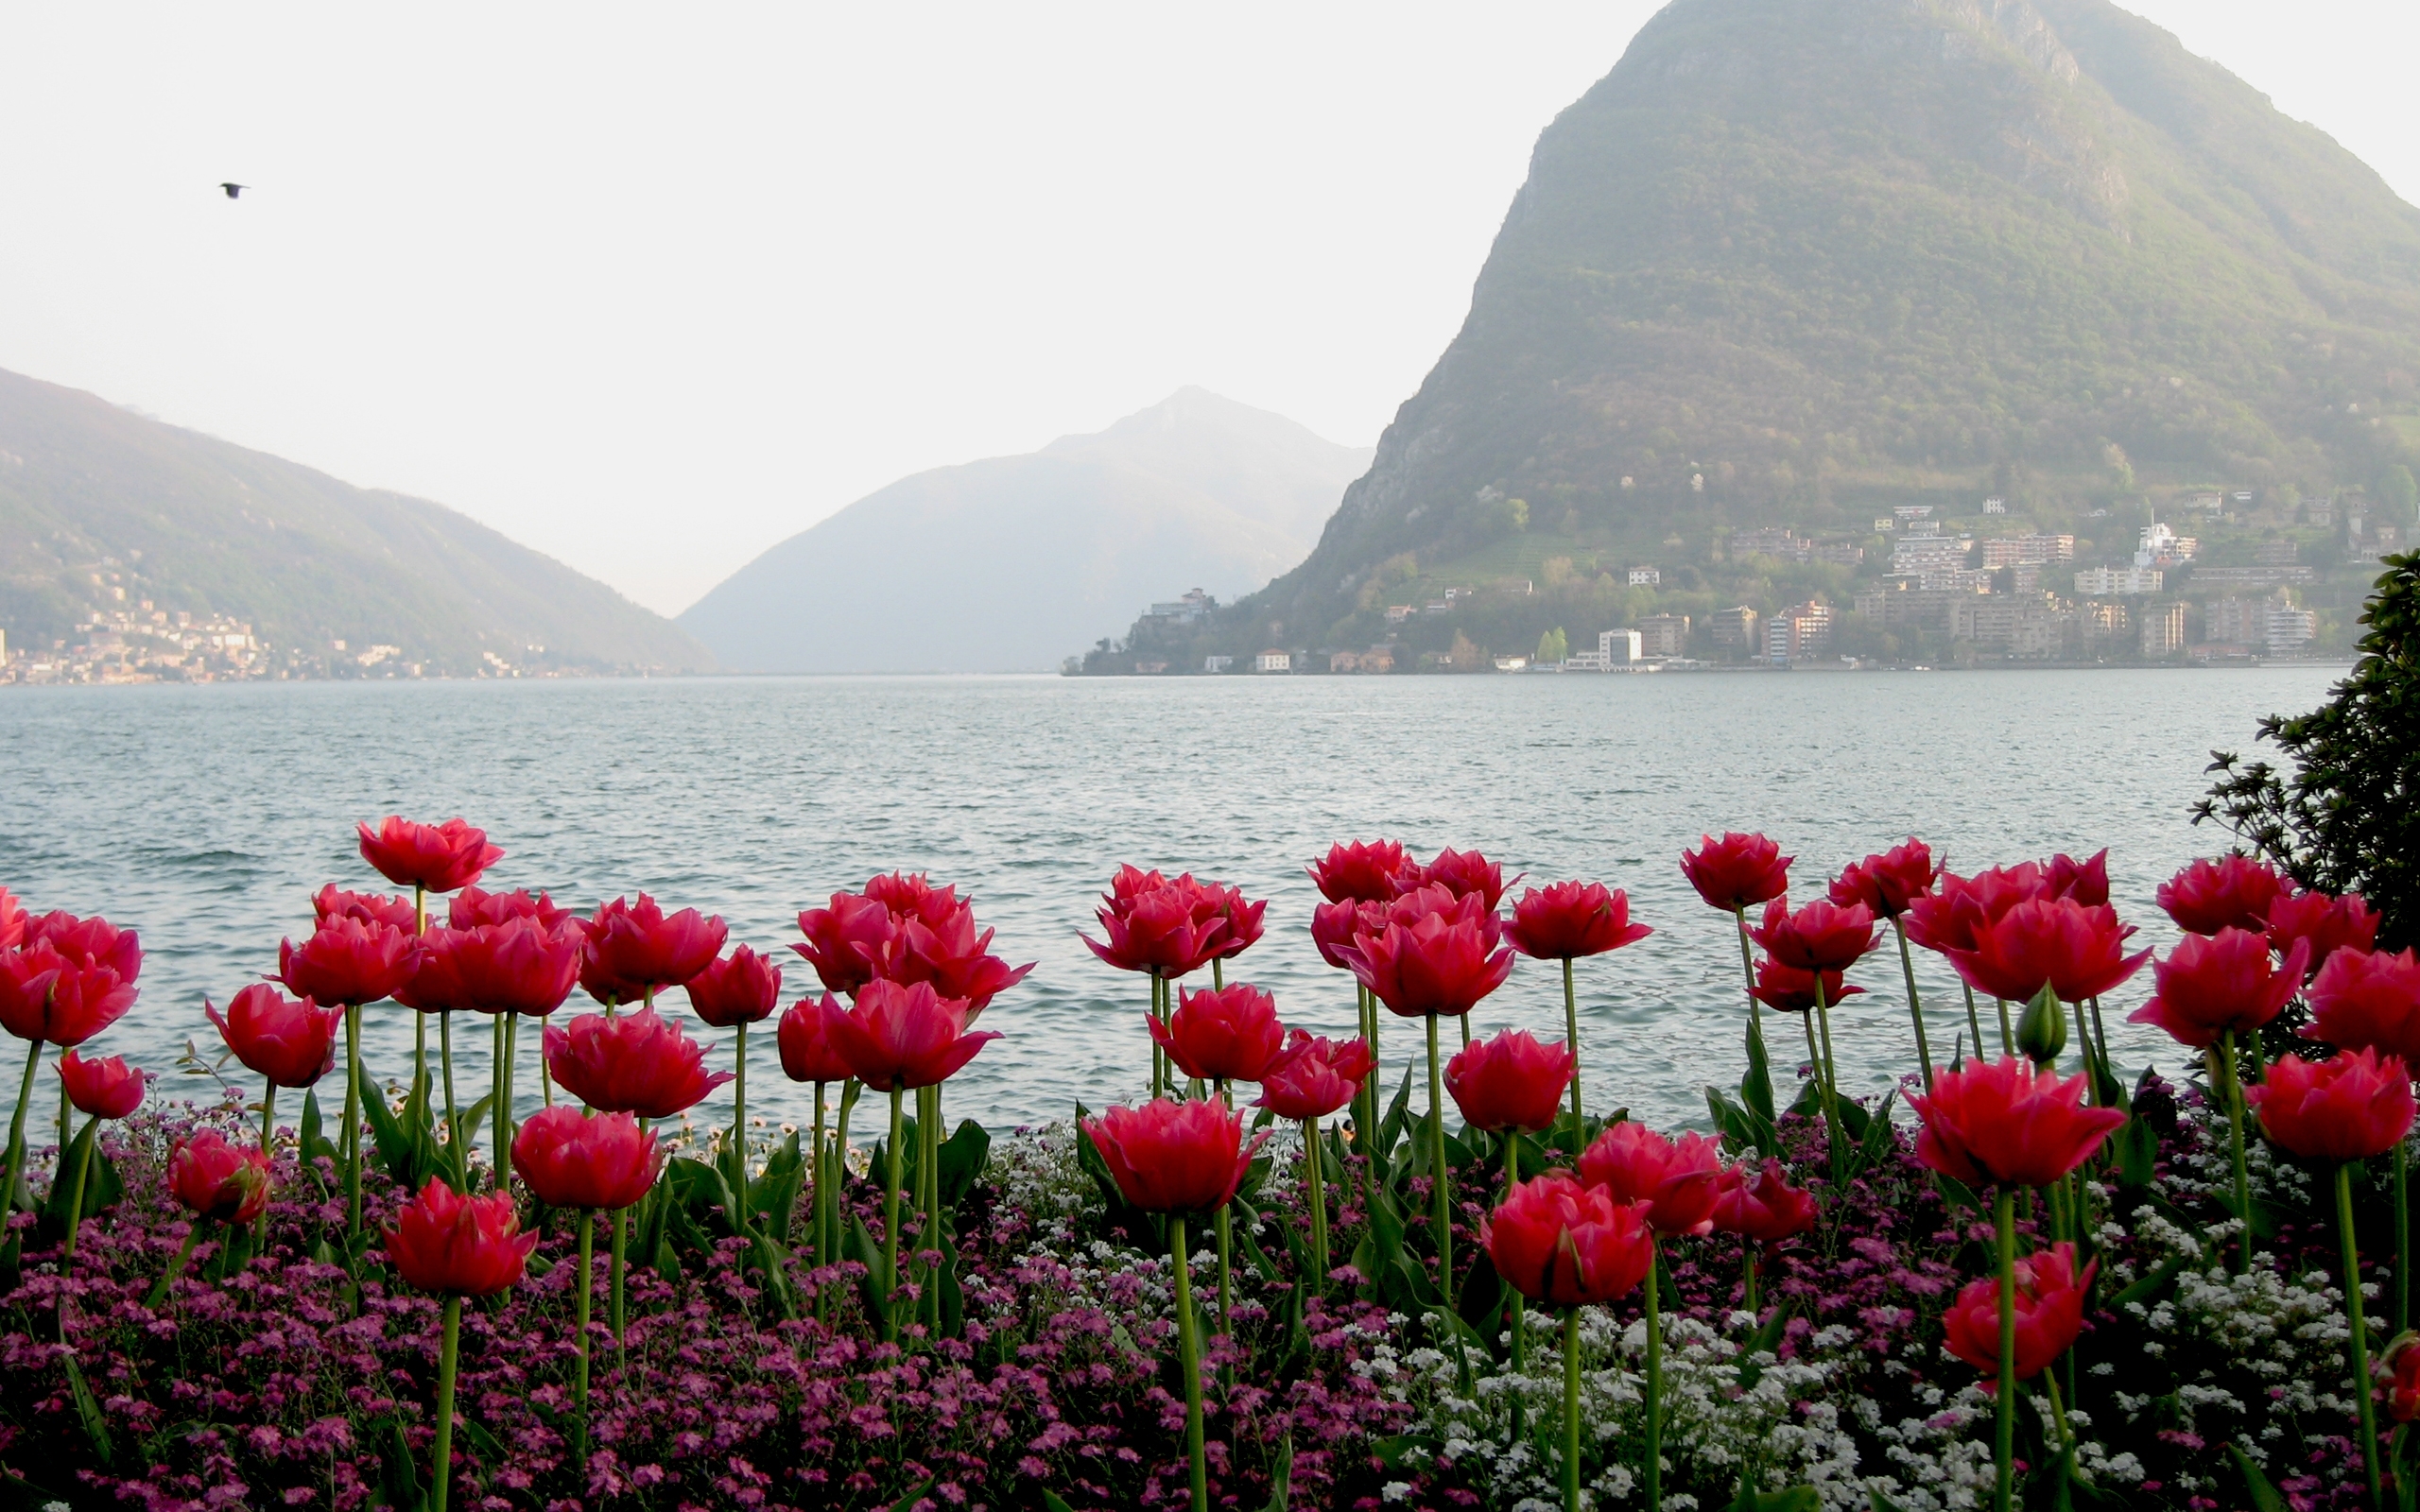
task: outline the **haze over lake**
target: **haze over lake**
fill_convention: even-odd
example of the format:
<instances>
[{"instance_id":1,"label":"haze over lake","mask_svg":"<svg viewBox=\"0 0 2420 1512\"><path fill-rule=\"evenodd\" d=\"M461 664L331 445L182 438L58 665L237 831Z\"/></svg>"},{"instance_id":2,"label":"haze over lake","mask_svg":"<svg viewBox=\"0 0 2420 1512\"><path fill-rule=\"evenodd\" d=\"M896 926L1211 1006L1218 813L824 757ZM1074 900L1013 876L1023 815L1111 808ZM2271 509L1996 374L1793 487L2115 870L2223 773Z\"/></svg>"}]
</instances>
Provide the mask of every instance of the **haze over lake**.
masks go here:
<instances>
[{"instance_id":1,"label":"haze over lake","mask_svg":"<svg viewBox=\"0 0 2420 1512\"><path fill-rule=\"evenodd\" d=\"M468 816L509 851L489 885L540 888L582 910L625 890L723 914L738 939L784 954L786 1003L813 981L787 951L798 911L882 869L925 869L972 894L1004 957L1040 966L981 1021L1006 1034L949 1085L949 1113L1006 1125L1138 1096L1148 1077L1144 982L1099 965L1076 936L1119 862L1219 877L1270 901L1267 935L1236 971L1274 990L1286 1020L1337 1035L1355 1022L1349 978L1321 964L1306 930L1315 892L1301 868L1336 838L1392 835L1423 852L1475 846L1537 883L1575 875L1626 887L1650 939L1582 965L1583 1074L1592 1097L1669 1125L1703 1122L1702 1082L1738 1076L1743 1000L1727 922L1689 893L1674 863L1703 830L1763 828L1795 854L1800 899L1845 862L1918 833L1960 868L2109 846L2113 902L2148 942L2172 937L2151 900L2157 882L2226 837L2186 822L2211 747L2248 749L2257 715L2313 707L2342 668L2283 666L2218 672L1320 679L819 679L21 690L0 700L0 879L32 908L99 912L142 931L142 1000L106 1045L167 1073L187 1038L216 1050L201 1006L275 967L279 936L305 932L318 885L377 884L353 845L356 818ZM1914 1063L1896 963L1879 953L1850 978L1871 988L1835 1018L1842 1076L1862 1095ZM1473 1023L1561 1032L1559 974L1526 960ZM2148 971L2109 1005L2113 1048L2125 1070L2181 1067L2172 1043L2119 1022L2150 991ZM752 1045L751 1106L774 1119L804 1118L810 1101L780 1078L769 1032ZM383 1078L407 1070L412 1015L389 1004L367 1013L366 1062ZM1963 1025L1951 973L1918 953L1942 1057ZM484 1024L456 1033L465 1103L487 1088ZM1381 1047L1390 1088L1419 1050L1416 1027L1390 1018ZM164 1092L200 1095L215 1084L169 1075ZM525 1048L520 1088L535 1107L534 1051ZM728 1117L727 1092L699 1110L700 1123ZM667 1011L709 1039L674 992Z\"/></svg>"}]
</instances>

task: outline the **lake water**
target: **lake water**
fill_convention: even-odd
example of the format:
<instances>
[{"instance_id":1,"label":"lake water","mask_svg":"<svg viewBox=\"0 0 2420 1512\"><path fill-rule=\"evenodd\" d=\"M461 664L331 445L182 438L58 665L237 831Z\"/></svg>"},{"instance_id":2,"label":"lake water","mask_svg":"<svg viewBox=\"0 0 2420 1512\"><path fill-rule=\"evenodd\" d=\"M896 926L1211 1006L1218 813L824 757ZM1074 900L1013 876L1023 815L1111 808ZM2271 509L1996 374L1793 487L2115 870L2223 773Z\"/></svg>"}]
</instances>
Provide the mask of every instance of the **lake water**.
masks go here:
<instances>
[{"instance_id":1,"label":"lake water","mask_svg":"<svg viewBox=\"0 0 2420 1512\"><path fill-rule=\"evenodd\" d=\"M355 819L466 815L509 851L489 885L548 889L566 905L636 890L726 916L736 938L776 951L796 937L795 913L883 869L924 869L970 892L1010 960L1041 964L982 1021L1005 1034L951 1084L950 1112L1014 1125L1136 1096L1148 1078L1144 981L1100 966L1076 937L1119 862L1219 877L1270 901L1267 936L1236 968L1274 991L1287 1020L1335 1034L1355 1024L1350 978L1321 964L1306 929L1316 894L1301 868L1337 837L1392 835L1421 850L1477 847L1537 882L1576 875L1625 887L1652 937L1582 965L1583 1077L1592 1103L1674 1124L1703 1120L1703 1082L1737 1080L1743 1004L1730 923L1688 892L1675 859L1704 830L1764 829L1795 853L1801 898L1843 863L1918 833L1959 868L2110 847L2114 903L2153 941L2171 937L2151 900L2157 882L2224 838L2186 821L2212 747L2249 748L2256 716L2314 706L2342 669L1331 679L829 679L26 689L0 693L0 880L33 908L97 912L140 929L147 954L140 1004L94 1046L166 1073L171 1096L211 1090L171 1071L187 1039L216 1048L200 1008L274 967L280 935L307 930L318 885L379 885L354 848ZM1873 1091L1913 1062L1896 961L1879 953L1851 978L1871 988L1834 1020L1843 1081ZM1474 1022L1562 1032L1559 970L1526 960ZM2150 991L2148 970L2109 1005L2114 1051L2130 1066L2183 1060L2164 1038L2118 1024ZM391 1005L369 1010L367 1057L386 1076L408 1067L411 1014ZM780 1078L768 1034L752 1045L752 1108L804 1118L810 1100ZM1962 1022L1952 974L1918 952L1943 1057ZM457 1035L465 1103L487 1087L484 1024ZM1417 1024L1389 1020L1382 1047L1390 1086L1420 1048ZM793 957L786 1000L813 978ZM533 1058L519 1081L535 1106Z\"/></svg>"}]
</instances>

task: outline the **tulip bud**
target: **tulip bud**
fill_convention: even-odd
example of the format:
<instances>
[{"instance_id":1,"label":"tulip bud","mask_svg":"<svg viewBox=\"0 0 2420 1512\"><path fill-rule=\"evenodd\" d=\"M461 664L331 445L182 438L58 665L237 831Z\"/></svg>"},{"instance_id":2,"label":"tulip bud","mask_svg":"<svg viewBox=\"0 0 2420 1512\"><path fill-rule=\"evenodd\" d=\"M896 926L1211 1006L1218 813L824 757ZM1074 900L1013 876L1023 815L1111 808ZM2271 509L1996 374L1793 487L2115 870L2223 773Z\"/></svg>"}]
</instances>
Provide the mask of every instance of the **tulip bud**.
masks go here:
<instances>
[{"instance_id":1,"label":"tulip bud","mask_svg":"<svg viewBox=\"0 0 2420 1512\"><path fill-rule=\"evenodd\" d=\"M2054 1064L2066 1043L2066 1015L2053 987L2047 983L2025 1006L2017 1030L2017 1047L2038 1066L2048 1067Z\"/></svg>"}]
</instances>

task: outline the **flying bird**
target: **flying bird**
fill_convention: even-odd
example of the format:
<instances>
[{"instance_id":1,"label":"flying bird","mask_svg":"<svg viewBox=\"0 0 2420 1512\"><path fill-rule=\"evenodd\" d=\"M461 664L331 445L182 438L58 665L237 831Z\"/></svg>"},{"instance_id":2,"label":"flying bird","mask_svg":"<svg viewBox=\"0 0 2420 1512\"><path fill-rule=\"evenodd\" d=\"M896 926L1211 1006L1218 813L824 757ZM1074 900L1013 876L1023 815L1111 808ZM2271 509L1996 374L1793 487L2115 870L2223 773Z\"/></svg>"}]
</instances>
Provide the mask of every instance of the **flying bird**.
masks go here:
<instances>
[{"instance_id":1,"label":"flying bird","mask_svg":"<svg viewBox=\"0 0 2420 1512\"><path fill-rule=\"evenodd\" d=\"M250 186L231 181L222 183L218 186L224 191L226 198L233 199L238 198L241 191Z\"/></svg>"}]
</instances>

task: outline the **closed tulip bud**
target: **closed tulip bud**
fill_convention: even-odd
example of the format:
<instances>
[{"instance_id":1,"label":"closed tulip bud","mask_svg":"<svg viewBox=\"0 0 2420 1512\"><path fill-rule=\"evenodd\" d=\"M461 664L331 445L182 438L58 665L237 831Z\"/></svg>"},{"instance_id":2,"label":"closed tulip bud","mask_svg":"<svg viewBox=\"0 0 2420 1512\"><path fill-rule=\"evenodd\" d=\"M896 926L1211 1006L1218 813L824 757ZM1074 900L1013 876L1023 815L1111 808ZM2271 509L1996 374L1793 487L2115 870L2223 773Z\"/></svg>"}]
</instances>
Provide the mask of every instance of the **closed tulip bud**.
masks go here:
<instances>
[{"instance_id":1,"label":"closed tulip bud","mask_svg":"<svg viewBox=\"0 0 2420 1512\"><path fill-rule=\"evenodd\" d=\"M618 1112L592 1114L566 1104L544 1108L522 1125L511 1145L511 1166L541 1203L557 1208L614 1211L635 1205L652 1188L666 1160L652 1133L644 1131L631 1114Z\"/></svg>"},{"instance_id":2,"label":"closed tulip bud","mask_svg":"<svg viewBox=\"0 0 2420 1512\"><path fill-rule=\"evenodd\" d=\"M1398 842L1380 840L1334 844L1324 859L1305 868L1322 894L1331 903L1353 902L1385 902L1402 890L1398 884L1420 869Z\"/></svg>"},{"instance_id":3,"label":"closed tulip bud","mask_svg":"<svg viewBox=\"0 0 2420 1512\"><path fill-rule=\"evenodd\" d=\"M2230 927L2259 933L2265 929L2268 908L2288 888L2284 879L2269 865L2237 853L2213 860L2196 860L2157 889L2156 902L2185 932L2211 936Z\"/></svg>"},{"instance_id":4,"label":"closed tulip bud","mask_svg":"<svg viewBox=\"0 0 2420 1512\"><path fill-rule=\"evenodd\" d=\"M57 1067L65 1094L76 1108L92 1117L115 1120L130 1115L142 1102L146 1085L144 1074L127 1063L122 1057L84 1058L72 1049L60 1057Z\"/></svg>"},{"instance_id":5,"label":"closed tulip bud","mask_svg":"<svg viewBox=\"0 0 2420 1512\"><path fill-rule=\"evenodd\" d=\"M1754 971L1755 985L1751 992L1759 1002L1782 1011L1804 1014L1816 1010L1820 985L1822 1005L1838 1005L1845 996L1863 994L1865 988L1845 984L1841 971L1811 972L1783 965L1768 957L1757 960Z\"/></svg>"},{"instance_id":6,"label":"closed tulip bud","mask_svg":"<svg viewBox=\"0 0 2420 1512\"><path fill-rule=\"evenodd\" d=\"M855 1005L833 1021L830 1033L854 1075L877 1092L936 1085L958 1073L987 1043L1002 1036L992 1032L966 1032L966 1003L941 998L928 982L905 987L878 979L862 988Z\"/></svg>"},{"instance_id":7,"label":"closed tulip bud","mask_svg":"<svg viewBox=\"0 0 2420 1512\"><path fill-rule=\"evenodd\" d=\"M1262 1095L1251 1106L1266 1108L1279 1117L1296 1121L1324 1117L1345 1107L1375 1068L1375 1057L1366 1040L1332 1040L1297 1029L1289 1033L1285 1050L1261 1079Z\"/></svg>"},{"instance_id":8,"label":"closed tulip bud","mask_svg":"<svg viewBox=\"0 0 2420 1512\"><path fill-rule=\"evenodd\" d=\"M1544 1045L1526 1031L1507 1030L1466 1045L1448 1062L1443 1074L1444 1085L1469 1125L1495 1132L1513 1130L1537 1132L1552 1126L1575 1069L1575 1056L1565 1044Z\"/></svg>"},{"instance_id":9,"label":"closed tulip bud","mask_svg":"<svg viewBox=\"0 0 2420 1512\"><path fill-rule=\"evenodd\" d=\"M2261 1083L2244 1090L2245 1102L2256 1110L2262 1128L2273 1143L2304 1160L2339 1162L2363 1160L2386 1153L2404 1138L2415 1117L2411 1075L2403 1059L2367 1050L2349 1050L2324 1061L2308 1061L2290 1053L2270 1066Z\"/></svg>"},{"instance_id":10,"label":"closed tulip bud","mask_svg":"<svg viewBox=\"0 0 2420 1512\"><path fill-rule=\"evenodd\" d=\"M1697 850L1685 850L1679 863L1685 878L1708 905L1730 913L1781 898L1788 889L1788 868L1794 857L1781 856L1777 844L1761 834L1727 833L1719 839L1703 835Z\"/></svg>"},{"instance_id":11,"label":"closed tulip bud","mask_svg":"<svg viewBox=\"0 0 2420 1512\"><path fill-rule=\"evenodd\" d=\"M2296 944L2307 945L2308 970L2314 973L2321 970L2337 951L2349 949L2366 952L2374 948L2380 919L2359 894L2332 895L2316 891L2302 891L2275 898L2266 914L2267 937L2272 949L2283 959Z\"/></svg>"},{"instance_id":12,"label":"closed tulip bud","mask_svg":"<svg viewBox=\"0 0 2420 1512\"><path fill-rule=\"evenodd\" d=\"M2187 935L2164 960L2153 963L2156 994L2129 1019L2164 1029L2181 1043L2200 1049L2217 1042L2226 1031L2248 1034L2273 1020L2303 984L2309 944L2297 939L2281 968L2272 962L2270 941L2261 935L2229 926L2209 936Z\"/></svg>"},{"instance_id":13,"label":"closed tulip bud","mask_svg":"<svg viewBox=\"0 0 2420 1512\"><path fill-rule=\"evenodd\" d=\"M706 1073L701 1065L702 1048L650 1007L612 1019L594 1014L576 1017L562 1028L548 1024L544 1035L547 1068L557 1084L596 1109L634 1113L649 1119L672 1117L695 1106L734 1075L729 1072Z\"/></svg>"},{"instance_id":14,"label":"closed tulip bud","mask_svg":"<svg viewBox=\"0 0 2420 1512\"><path fill-rule=\"evenodd\" d=\"M1760 925L1751 930L1751 937L1778 963L1805 971L1842 972L1874 949L1879 938L1871 911L1861 902L1842 907L1824 899L1812 902L1792 912L1785 899L1775 898L1768 903Z\"/></svg>"},{"instance_id":15,"label":"closed tulip bud","mask_svg":"<svg viewBox=\"0 0 2420 1512\"><path fill-rule=\"evenodd\" d=\"M786 1077L803 1083L842 1082L853 1074L833 1034L834 1022L846 1015L846 1007L827 991L819 998L802 998L785 1012L778 1024L777 1039L780 1057Z\"/></svg>"},{"instance_id":16,"label":"closed tulip bud","mask_svg":"<svg viewBox=\"0 0 2420 1512\"><path fill-rule=\"evenodd\" d=\"M1080 1121L1127 1202L1149 1211L1187 1214L1214 1211L1229 1203L1267 1133L1242 1144L1242 1118L1216 1102L1158 1099L1135 1108L1113 1107L1098 1119Z\"/></svg>"},{"instance_id":17,"label":"closed tulip bud","mask_svg":"<svg viewBox=\"0 0 2420 1512\"><path fill-rule=\"evenodd\" d=\"M267 1207L271 1190L267 1155L255 1146L233 1147L215 1129L203 1129L180 1143L170 1155L169 1183L179 1201L200 1220L247 1225L257 1219Z\"/></svg>"},{"instance_id":18,"label":"closed tulip bud","mask_svg":"<svg viewBox=\"0 0 2420 1512\"><path fill-rule=\"evenodd\" d=\"M2420 1418L2420 1336L2407 1331L2389 1343L2380 1362L2388 1378L2386 1391L2390 1417L2394 1422L2407 1423Z\"/></svg>"},{"instance_id":19,"label":"closed tulip bud","mask_svg":"<svg viewBox=\"0 0 2420 1512\"><path fill-rule=\"evenodd\" d=\"M475 882L506 853L488 842L485 833L458 816L434 826L389 816L374 832L367 822L358 825L360 854L381 874L399 886L418 886L434 893L451 892Z\"/></svg>"},{"instance_id":20,"label":"closed tulip bud","mask_svg":"<svg viewBox=\"0 0 2420 1512\"><path fill-rule=\"evenodd\" d=\"M406 1283L422 1291L468 1297L487 1297L504 1291L519 1281L539 1236L521 1233L512 1196L501 1192L483 1197L458 1194L435 1177L399 1211L395 1225L383 1234L388 1258Z\"/></svg>"},{"instance_id":21,"label":"closed tulip bud","mask_svg":"<svg viewBox=\"0 0 2420 1512\"><path fill-rule=\"evenodd\" d=\"M1759 1168L1741 1163L1724 1168L1717 1179L1712 1220L1714 1228L1737 1235L1749 1243L1772 1246L1813 1229L1818 1208L1811 1194L1789 1184L1781 1161L1768 1158Z\"/></svg>"},{"instance_id":22,"label":"closed tulip bud","mask_svg":"<svg viewBox=\"0 0 2420 1512\"><path fill-rule=\"evenodd\" d=\"M226 1043L247 1068L264 1076L272 1086L298 1089L311 1086L333 1067L333 1048L343 1020L341 1007L321 1008L308 998L287 1000L269 983L255 983L235 992L224 1016L205 1000L205 1016L218 1027Z\"/></svg>"},{"instance_id":23,"label":"closed tulip bud","mask_svg":"<svg viewBox=\"0 0 2420 1512\"><path fill-rule=\"evenodd\" d=\"M406 931L373 919L346 916L329 919L301 944L282 939L279 954L279 979L288 990L318 1003L354 1006L391 997L410 980L418 962L415 937Z\"/></svg>"},{"instance_id":24,"label":"closed tulip bud","mask_svg":"<svg viewBox=\"0 0 2420 1512\"><path fill-rule=\"evenodd\" d=\"M1285 1028L1278 1021L1272 994L1240 981L1219 989L1181 990L1179 1006L1165 1022L1147 1014L1149 1034L1185 1075L1209 1080L1257 1082L1285 1049Z\"/></svg>"},{"instance_id":25,"label":"closed tulip bud","mask_svg":"<svg viewBox=\"0 0 2420 1512\"><path fill-rule=\"evenodd\" d=\"M1923 1123L1916 1141L1916 1155L1926 1165L1968 1184L1994 1181L2037 1187L2049 1185L2083 1162L2128 1116L2114 1108L2083 1107L2086 1078L2083 1073L2066 1080L2023 1059L2009 1057L1995 1063L1973 1061L1937 1074L1931 1093L1908 1097Z\"/></svg>"},{"instance_id":26,"label":"closed tulip bud","mask_svg":"<svg viewBox=\"0 0 2420 1512\"><path fill-rule=\"evenodd\" d=\"M1924 841L1911 837L1903 844L1847 866L1840 877L1830 884L1827 895L1832 903L1844 907L1861 903L1876 918L1896 918L1904 915L1917 899L1929 895L1940 871Z\"/></svg>"},{"instance_id":27,"label":"closed tulip bud","mask_svg":"<svg viewBox=\"0 0 2420 1512\"><path fill-rule=\"evenodd\" d=\"M1564 1172L1551 1172L1515 1186L1482 1224L1481 1239L1498 1274L1530 1300L1565 1307L1609 1304L1631 1293L1647 1279L1654 1255L1654 1235L1641 1209L1617 1200L1601 1188L1583 1186Z\"/></svg>"},{"instance_id":28,"label":"closed tulip bud","mask_svg":"<svg viewBox=\"0 0 2420 1512\"><path fill-rule=\"evenodd\" d=\"M2047 984L2027 1004L2020 1017L2016 1033L2017 1049L2038 1067L2051 1067L2063 1053L2066 1043L2066 1021L2064 1009L2054 990Z\"/></svg>"},{"instance_id":29,"label":"closed tulip bud","mask_svg":"<svg viewBox=\"0 0 2420 1512\"><path fill-rule=\"evenodd\" d=\"M769 1018L777 1005L782 977L781 969L742 943L728 955L716 960L688 981L685 989L694 1011L702 1022L722 1029Z\"/></svg>"},{"instance_id":30,"label":"closed tulip bud","mask_svg":"<svg viewBox=\"0 0 2420 1512\"><path fill-rule=\"evenodd\" d=\"M1525 891L1504 931L1505 939L1523 954L1538 959L1573 959L1606 953L1647 936L1652 932L1648 926L1631 923L1626 893L1598 883L1555 882L1543 888Z\"/></svg>"},{"instance_id":31,"label":"closed tulip bud","mask_svg":"<svg viewBox=\"0 0 2420 1512\"><path fill-rule=\"evenodd\" d=\"M2305 1038L2349 1049L2364 1048L2401 1057L2409 1064L2420 1064L2420 964L2411 949L2393 954L2348 948L2336 952L2309 982L2306 995L2312 1012L2312 1022L2301 1031Z\"/></svg>"},{"instance_id":32,"label":"closed tulip bud","mask_svg":"<svg viewBox=\"0 0 2420 1512\"><path fill-rule=\"evenodd\" d=\"M2014 1375L2018 1381L2032 1380L2070 1347L2082 1331L2085 1304L2098 1262L2076 1273L2073 1245L2064 1242L2015 1262ZM1999 1366L1999 1282L1996 1277L1975 1280L1961 1290L1944 1317L1947 1347L1955 1356L1984 1373L1983 1388L1996 1392Z\"/></svg>"},{"instance_id":33,"label":"closed tulip bud","mask_svg":"<svg viewBox=\"0 0 2420 1512\"><path fill-rule=\"evenodd\" d=\"M1579 1178L1588 1186L1605 1189L1616 1200L1638 1205L1656 1233L1672 1236L1709 1233L1720 1170L1720 1144L1696 1133L1685 1133L1676 1141L1640 1124L1625 1121L1607 1128L1581 1156Z\"/></svg>"},{"instance_id":34,"label":"closed tulip bud","mask_svg":"<svg viewBox=\"0 0 2420 1512\"><path fill-rule=\"evenodd\" d=\"M719 917L706 917L690 907L667 916L650 895L641 892L635 902L620 898L601 904L593 916L578 922L584 936L579 984L598 1001L615 1005L638 1001L651 990L684 984L706 969L724 947L728 928Z\"/></svg>"}]
</instances>

